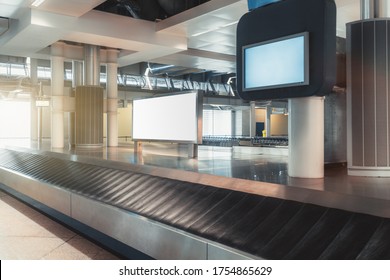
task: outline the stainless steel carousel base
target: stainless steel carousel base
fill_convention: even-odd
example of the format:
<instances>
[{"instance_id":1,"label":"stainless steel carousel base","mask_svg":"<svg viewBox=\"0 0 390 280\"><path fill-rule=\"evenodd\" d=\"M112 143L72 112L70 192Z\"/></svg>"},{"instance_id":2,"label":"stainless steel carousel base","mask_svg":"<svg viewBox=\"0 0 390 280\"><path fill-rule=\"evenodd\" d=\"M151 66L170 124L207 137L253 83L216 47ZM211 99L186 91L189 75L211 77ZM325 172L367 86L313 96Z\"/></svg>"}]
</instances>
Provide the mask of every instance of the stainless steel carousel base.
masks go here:
<instances>
[{"instance_id":1,"label":"stainless steel carousel base","mask_svg":"<svg viewBox=\"0 0 390 280\"><path fill-rule=\"evenodd\" d=\"M93 200L46 183L42 182L19 173L2 168L0 168L0 182L17 192L27 196L55 210L103 233L155 259L196 259L200 260L211 259L252 259L257 257L248 254L196 236L124 210ZM0 189L7 191L7 189L3 188L0 183Z\"/></svg>"}]
</instances>

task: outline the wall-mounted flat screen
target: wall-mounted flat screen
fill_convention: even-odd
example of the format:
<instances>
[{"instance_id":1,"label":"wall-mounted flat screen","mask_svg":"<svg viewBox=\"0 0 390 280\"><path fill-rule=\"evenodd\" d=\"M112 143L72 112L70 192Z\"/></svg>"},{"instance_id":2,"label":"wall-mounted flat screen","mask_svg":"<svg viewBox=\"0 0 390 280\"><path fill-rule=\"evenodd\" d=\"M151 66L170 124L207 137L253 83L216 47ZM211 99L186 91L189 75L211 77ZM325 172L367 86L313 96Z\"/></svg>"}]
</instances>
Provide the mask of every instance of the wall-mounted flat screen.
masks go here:
<instances>
[{"instance_id":1,"label":"wall-mounted flat screen","mask_svg":"<svg viewBox=\"0 0 390 280\"><path fill-rule=\"evenodd\" d=\"M257 90L277 88L307 85L309 84L309 32L305 32L246 46L243 46L242 56L243 66L243 91L253 91Z\"/></svg>"},{"instance_id":2,"label":"wall-mounted flat screen","mask_svg":"<svg viewBox=\"0 0 390 280\"><path fill-rule=\"evenodd\" d=\"M172 95L136 100L133 101L133 140L164 141L171 141L177 143L182 142L200 144L202 141L202 118L203 102L202 95L196 91L190 93L176 94Z\"/></svg>"}]
</instances>

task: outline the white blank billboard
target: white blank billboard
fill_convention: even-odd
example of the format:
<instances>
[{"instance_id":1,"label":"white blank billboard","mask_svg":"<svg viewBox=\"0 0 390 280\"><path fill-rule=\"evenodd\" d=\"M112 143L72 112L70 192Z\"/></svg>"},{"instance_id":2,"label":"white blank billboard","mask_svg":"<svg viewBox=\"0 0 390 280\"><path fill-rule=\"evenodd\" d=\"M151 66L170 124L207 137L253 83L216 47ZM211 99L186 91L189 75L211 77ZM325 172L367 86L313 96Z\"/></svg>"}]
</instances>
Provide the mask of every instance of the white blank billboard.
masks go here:
<instances>
[{"instance_id":1,"label":"white blank billboard","mask_svg":"<svg viewBox=\"0 0 390 280\"><path fill-rule=\"evenodd\" d=\"M189 93L135 100L133 102L133 140L148 140L165 141L180 142L201 143L201 130L202 104L202 99L197 92Z\"/></svg>"}]
</instances>

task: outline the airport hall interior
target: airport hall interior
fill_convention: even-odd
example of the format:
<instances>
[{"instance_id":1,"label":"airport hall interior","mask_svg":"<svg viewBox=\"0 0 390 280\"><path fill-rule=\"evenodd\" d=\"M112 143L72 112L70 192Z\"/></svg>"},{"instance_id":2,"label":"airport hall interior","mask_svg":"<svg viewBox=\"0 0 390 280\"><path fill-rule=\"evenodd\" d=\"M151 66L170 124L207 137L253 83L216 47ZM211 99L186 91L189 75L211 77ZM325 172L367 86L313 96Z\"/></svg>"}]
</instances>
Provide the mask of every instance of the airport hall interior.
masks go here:
<instances>
[{"instance_id":1,"label":"airport hall interior","mask_svg":"<svg viewBox=\"0 0 390 280\"><path fill-rule=\"evenodd\" d=\"M367 260L390 259L390 51L390 0L29 0L0 0L0 260Z\"/></svg>"}]
</instances>

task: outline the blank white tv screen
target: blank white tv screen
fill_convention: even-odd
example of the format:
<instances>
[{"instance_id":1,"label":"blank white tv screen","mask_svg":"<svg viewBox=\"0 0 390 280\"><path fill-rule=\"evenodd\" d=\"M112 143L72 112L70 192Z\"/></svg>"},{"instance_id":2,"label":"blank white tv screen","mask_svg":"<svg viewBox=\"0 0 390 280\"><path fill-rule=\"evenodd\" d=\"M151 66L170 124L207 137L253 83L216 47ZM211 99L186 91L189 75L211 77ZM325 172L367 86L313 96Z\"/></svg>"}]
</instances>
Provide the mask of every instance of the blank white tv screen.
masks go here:
<instances>
[{"instance_id":1,"label":"blank white tv screen","mask_svg":"<svg viewBox=\"0 0 390 280\"><path fill-rule=\"evenodd\" d=\"M198 104L198 92L189 93L167 96L142 99L133 101L133 140L147 140L180 142L201 143L201 135L199 135L198 122L198 117L201 117Z\"/></svg>"},{"instance_id":2,"label":"blank white tv screen","mask_svg":"<svg viewBox=\"0 0 390 280\"><path fill-rule=\"evenodd\" d=\"M285 87L309 84L308 41L308 32L297 34L243 47L243 91Z\"/></svg>"}]
</instances>

